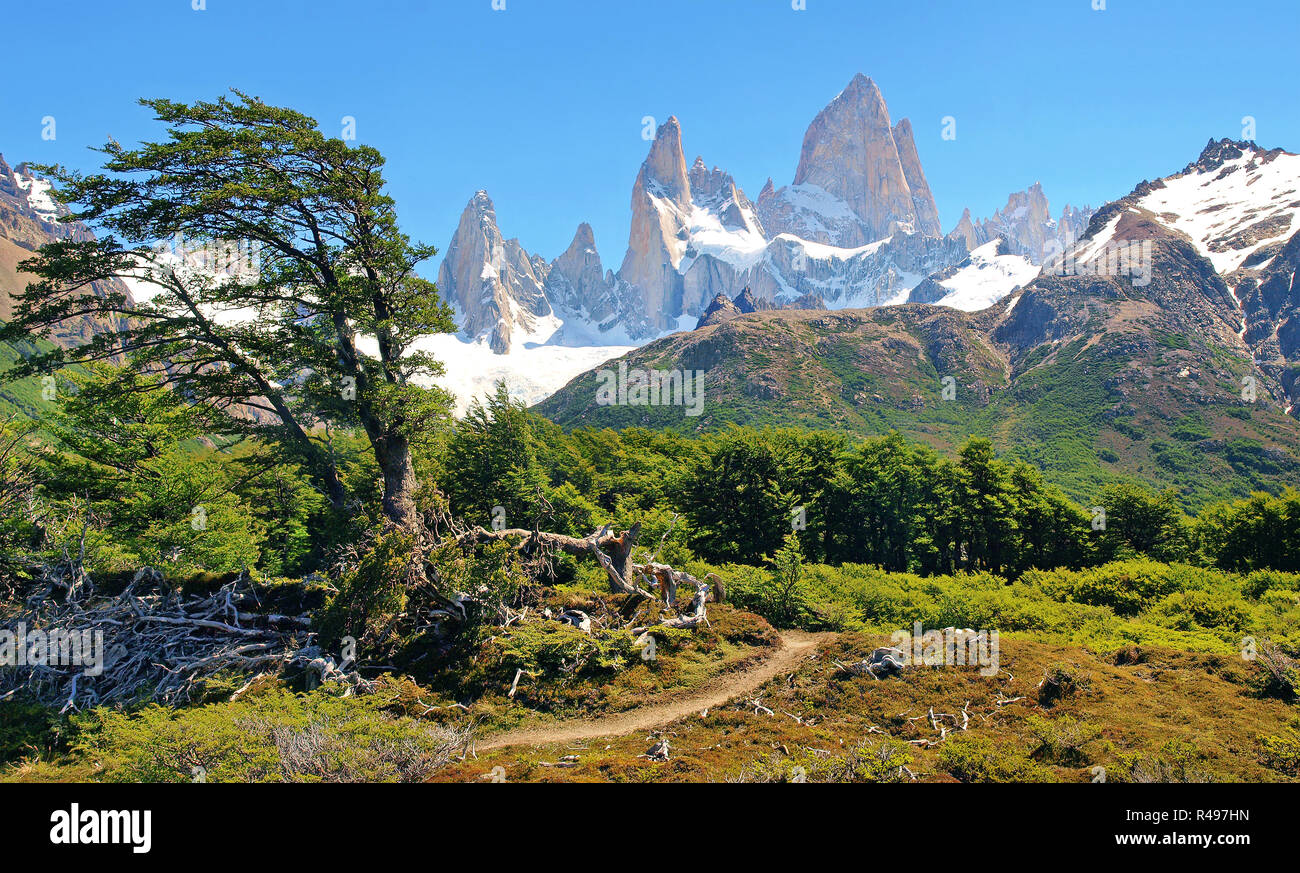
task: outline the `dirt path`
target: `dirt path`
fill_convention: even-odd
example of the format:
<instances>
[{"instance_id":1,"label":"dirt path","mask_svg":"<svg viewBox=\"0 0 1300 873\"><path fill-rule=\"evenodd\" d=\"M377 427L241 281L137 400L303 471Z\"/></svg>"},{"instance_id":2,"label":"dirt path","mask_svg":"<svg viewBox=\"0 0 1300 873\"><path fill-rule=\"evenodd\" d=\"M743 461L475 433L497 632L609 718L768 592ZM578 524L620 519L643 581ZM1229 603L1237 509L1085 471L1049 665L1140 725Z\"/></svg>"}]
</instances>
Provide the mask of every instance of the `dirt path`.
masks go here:
<instances>
[{"instance_id":1,"label":"dirt path","mask_svg":"<svg viewBox=\"0 0 1300 873\"><path fill-rule=\"evenodd\" d=\"M598 737L611 737L656 728L726 702L734 697L751 692L779 674L791 671L820 644L832 638L835 634L787 631L780 633L784 644L766 660L744 671L718 676L686 695L669 701L620 713L593 718L576 718L537 727L517 729L486 738L477 744L479 751L514 745L538 745L567 742Z\"/></svg>"}]
</instances>

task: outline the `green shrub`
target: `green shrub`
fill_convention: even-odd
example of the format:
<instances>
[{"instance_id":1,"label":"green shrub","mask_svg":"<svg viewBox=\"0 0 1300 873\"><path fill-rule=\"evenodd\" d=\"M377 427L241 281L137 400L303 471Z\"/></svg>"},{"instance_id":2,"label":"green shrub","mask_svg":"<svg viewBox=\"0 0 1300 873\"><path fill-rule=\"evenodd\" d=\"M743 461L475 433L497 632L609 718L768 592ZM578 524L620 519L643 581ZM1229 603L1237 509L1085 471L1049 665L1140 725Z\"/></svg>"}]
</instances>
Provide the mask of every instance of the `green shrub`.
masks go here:
<instances>
[{"instance_id":1,"label":"green shrub","mask_svg":"<svg viewBox=\"0 0 1300 873\"><path fill-rule=\"evenodd\" d=\"M320 624L320 639L329 647L347 636L358 641L358 650L367 654L381 644L389 641L394 620L405 610L408 589L416 569L412 560L416 547L414 534L394 527L376 537L371 548L363 555L356 567L340 580L338 593L325 608Z\"/></svg>"},{"instance_id":2,"label":"green shrub","mask_svg":"<svg viewBox=\"0 0 1300 873\"><path fill-rule=\"evenodd\" d=\"M1092 763L1092 758L1086 748L1100 737L1100 727L1067 716L1051 719L1031 715L1026 724L1038 745L1031 755L1042 762L1069 767L1079 767Z\"/></svg>"},{"instance_id":3,"label":"green shrub","mask_svg":"<svg viewBox=\"0 0 1300 873\"><path fill-rule=\"evenodd\" d=\"M1286 775L1295 777L1300 776L1300 719L1287 730L1279 735L1261 735L1257 738L1261 748L1261 762L1270 768Z\"/></svg>"},{"instance_id":4,"label":"green shrub","mask_svg":"<svg viewBox=\"0 0 1300 873\"><path fill-rule=\"evenodd\" d=\"M1121 756L1117 767L1108 770L1110 777L1120 782L1143 783L1204 783L1214 781L1213 775L1199 767L1208 758L1197 746L1184 741L1175 740L1165 743L1157 753L1134 753Z\"/></svg>"},{"instance_id":5,"label":"green shrub","mask_svg":"<svg viewBox=\"0 0 1300 873\"><path fill-rule=\"evenodd\" d=\"M1158 619L1163 625L1180 630L1191 630L1197 627L1230 631L1234 633L1244 632L1251 620L1250 608L1236 592L1197 590L1175 592L1162 599L1152 610L1152 617Z\"/></svg>"},{"instance_id":6,"label":"green shrub","mask_svg":"<svg viewBox=\"0 0 1300 873\"><path fill-rule=\"evenodd\" d=\"M328 686L308 694L292 694L279 689L234 700L181 711L152 706L131 715L99 707L79 717L77 750L100 765L99 779L112 782L249 782L303 782L424 781L464 748L469 736L464 730L388 714L385 710L394 700L394 685L382 681L377 693L356 697L338 697Z\"/></svg>"},{"instance_id":7,"label":"green shrub","mask_svg":"<svg viewBox=\"0 0 1300 873\"><path fill-rule=\"evenodd\" d=\"M795 782L826 783L860 783L889 784L907 781L912 778L907 769L913 761L909 746L894 740L873 741L866 740L842 754L814 751L806 751L792 758L771 757L757 762L744 769L739 775L728 780L732 782L786 783Z\"/></svg>"},{"instance_id":8,"label":"green shrub","mask_svg":"<svg viewBox=\"0 0 1300 873\"><path fill-rule=\"evenodd\" d=\"M1022 783L1051 781L1051 771L1028 758L1021 750L1006 742L996 742L986 737L963 733L951 736L940 748L937 761L941 768L963 782L980 783Z\"/></svg>"}]
</instances>

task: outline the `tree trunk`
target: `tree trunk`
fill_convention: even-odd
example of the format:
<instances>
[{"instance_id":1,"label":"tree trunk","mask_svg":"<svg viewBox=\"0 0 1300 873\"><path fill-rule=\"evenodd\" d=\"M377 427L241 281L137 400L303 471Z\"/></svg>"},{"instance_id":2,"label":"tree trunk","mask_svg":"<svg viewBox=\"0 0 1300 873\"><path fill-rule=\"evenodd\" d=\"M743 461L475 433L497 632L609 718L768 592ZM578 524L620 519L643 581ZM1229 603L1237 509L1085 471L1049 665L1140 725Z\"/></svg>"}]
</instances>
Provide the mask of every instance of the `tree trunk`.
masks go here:
<instances>
[{"instance_id":1,"label":"tree trunk","mask_svg":"<svg viewBox=\"0 0 1300 873\"><path fill-rule=\"evenodd\" d=\"M328 457L323 460L322 474L326 490L327 496L333 509L340 512L346 505L346 492L333 459Z\"/></svg>"},{"instance_id":2,"label":"tree trunk","mask_svg":"<svg viewBox=\"0 0 1300 873\"><path fill-rule=\"evenodd\" d=\"M391 432L380 432L377 436L372 435L371 440L383 478L384 487L382 502L383 513L390 521L406 530L418 530L422 523L414 500L417 482L407 437ZM372 429L367 425L368 432Z\"/></svg>"}]
</instances>

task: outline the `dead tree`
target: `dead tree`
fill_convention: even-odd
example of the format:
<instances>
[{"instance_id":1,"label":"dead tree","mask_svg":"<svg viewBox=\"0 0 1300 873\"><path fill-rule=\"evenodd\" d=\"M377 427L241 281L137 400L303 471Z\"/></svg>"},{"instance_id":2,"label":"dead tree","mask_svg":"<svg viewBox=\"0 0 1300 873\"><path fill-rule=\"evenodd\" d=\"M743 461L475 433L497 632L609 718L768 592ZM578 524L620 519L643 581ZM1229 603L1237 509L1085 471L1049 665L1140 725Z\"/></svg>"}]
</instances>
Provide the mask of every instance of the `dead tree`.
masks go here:
<instances>
[{"instance_id":1,"label":"dead tree","mask_svg":"<svg viewBox=\"0 0 1300 873\"><path fill-rule=\"evenodd\" d=\"M540 549L594 559L604 570L614 593L630 595L637 599L662 600L665 606L676 608L677 590L683 583L695 586L695 593L687 609L660 623L666 626L684 628L707 622L706 602L710 594L721 589L721 580L712 572L702 580L668 565L654 562L638 565L631 558L641 531L639 522L627 530L615 533L608 524L584 538L536 530L512 529L493 531L478 526L443 540L438 544L475 545L492 542L515 542L514 548L524 553ZM653 592L657 586L660 597Z\"/></svg>"}]
</instances>

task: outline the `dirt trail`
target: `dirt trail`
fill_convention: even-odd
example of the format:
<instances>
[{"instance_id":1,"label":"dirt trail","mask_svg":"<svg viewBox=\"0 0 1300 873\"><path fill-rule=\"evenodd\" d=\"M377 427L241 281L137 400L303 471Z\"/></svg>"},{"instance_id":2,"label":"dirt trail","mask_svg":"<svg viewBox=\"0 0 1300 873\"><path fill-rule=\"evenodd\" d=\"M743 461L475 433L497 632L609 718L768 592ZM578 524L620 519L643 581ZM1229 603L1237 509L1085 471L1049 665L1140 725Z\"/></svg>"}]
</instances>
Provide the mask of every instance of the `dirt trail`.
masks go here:
<instances>
[{"instance_id":1,"label":"dirt trail","mask_svg":"<svg viewBox=\"0 0 1300 873\"><path fill-rule=\"evenodd\" d=\"M750 692L781 673L792 671L819 644L832 638L835 634L786 631L781 633L783 646L762 662L744 671L718 676L688 694L669 701L624 712L593 718L575 718L537 727L523 728L488 737L477 744L479 751L514 745L538 745L567 742L598 737L609 737L653 729L724 703L733 698Z\"/></svg>"}]
</instances>

